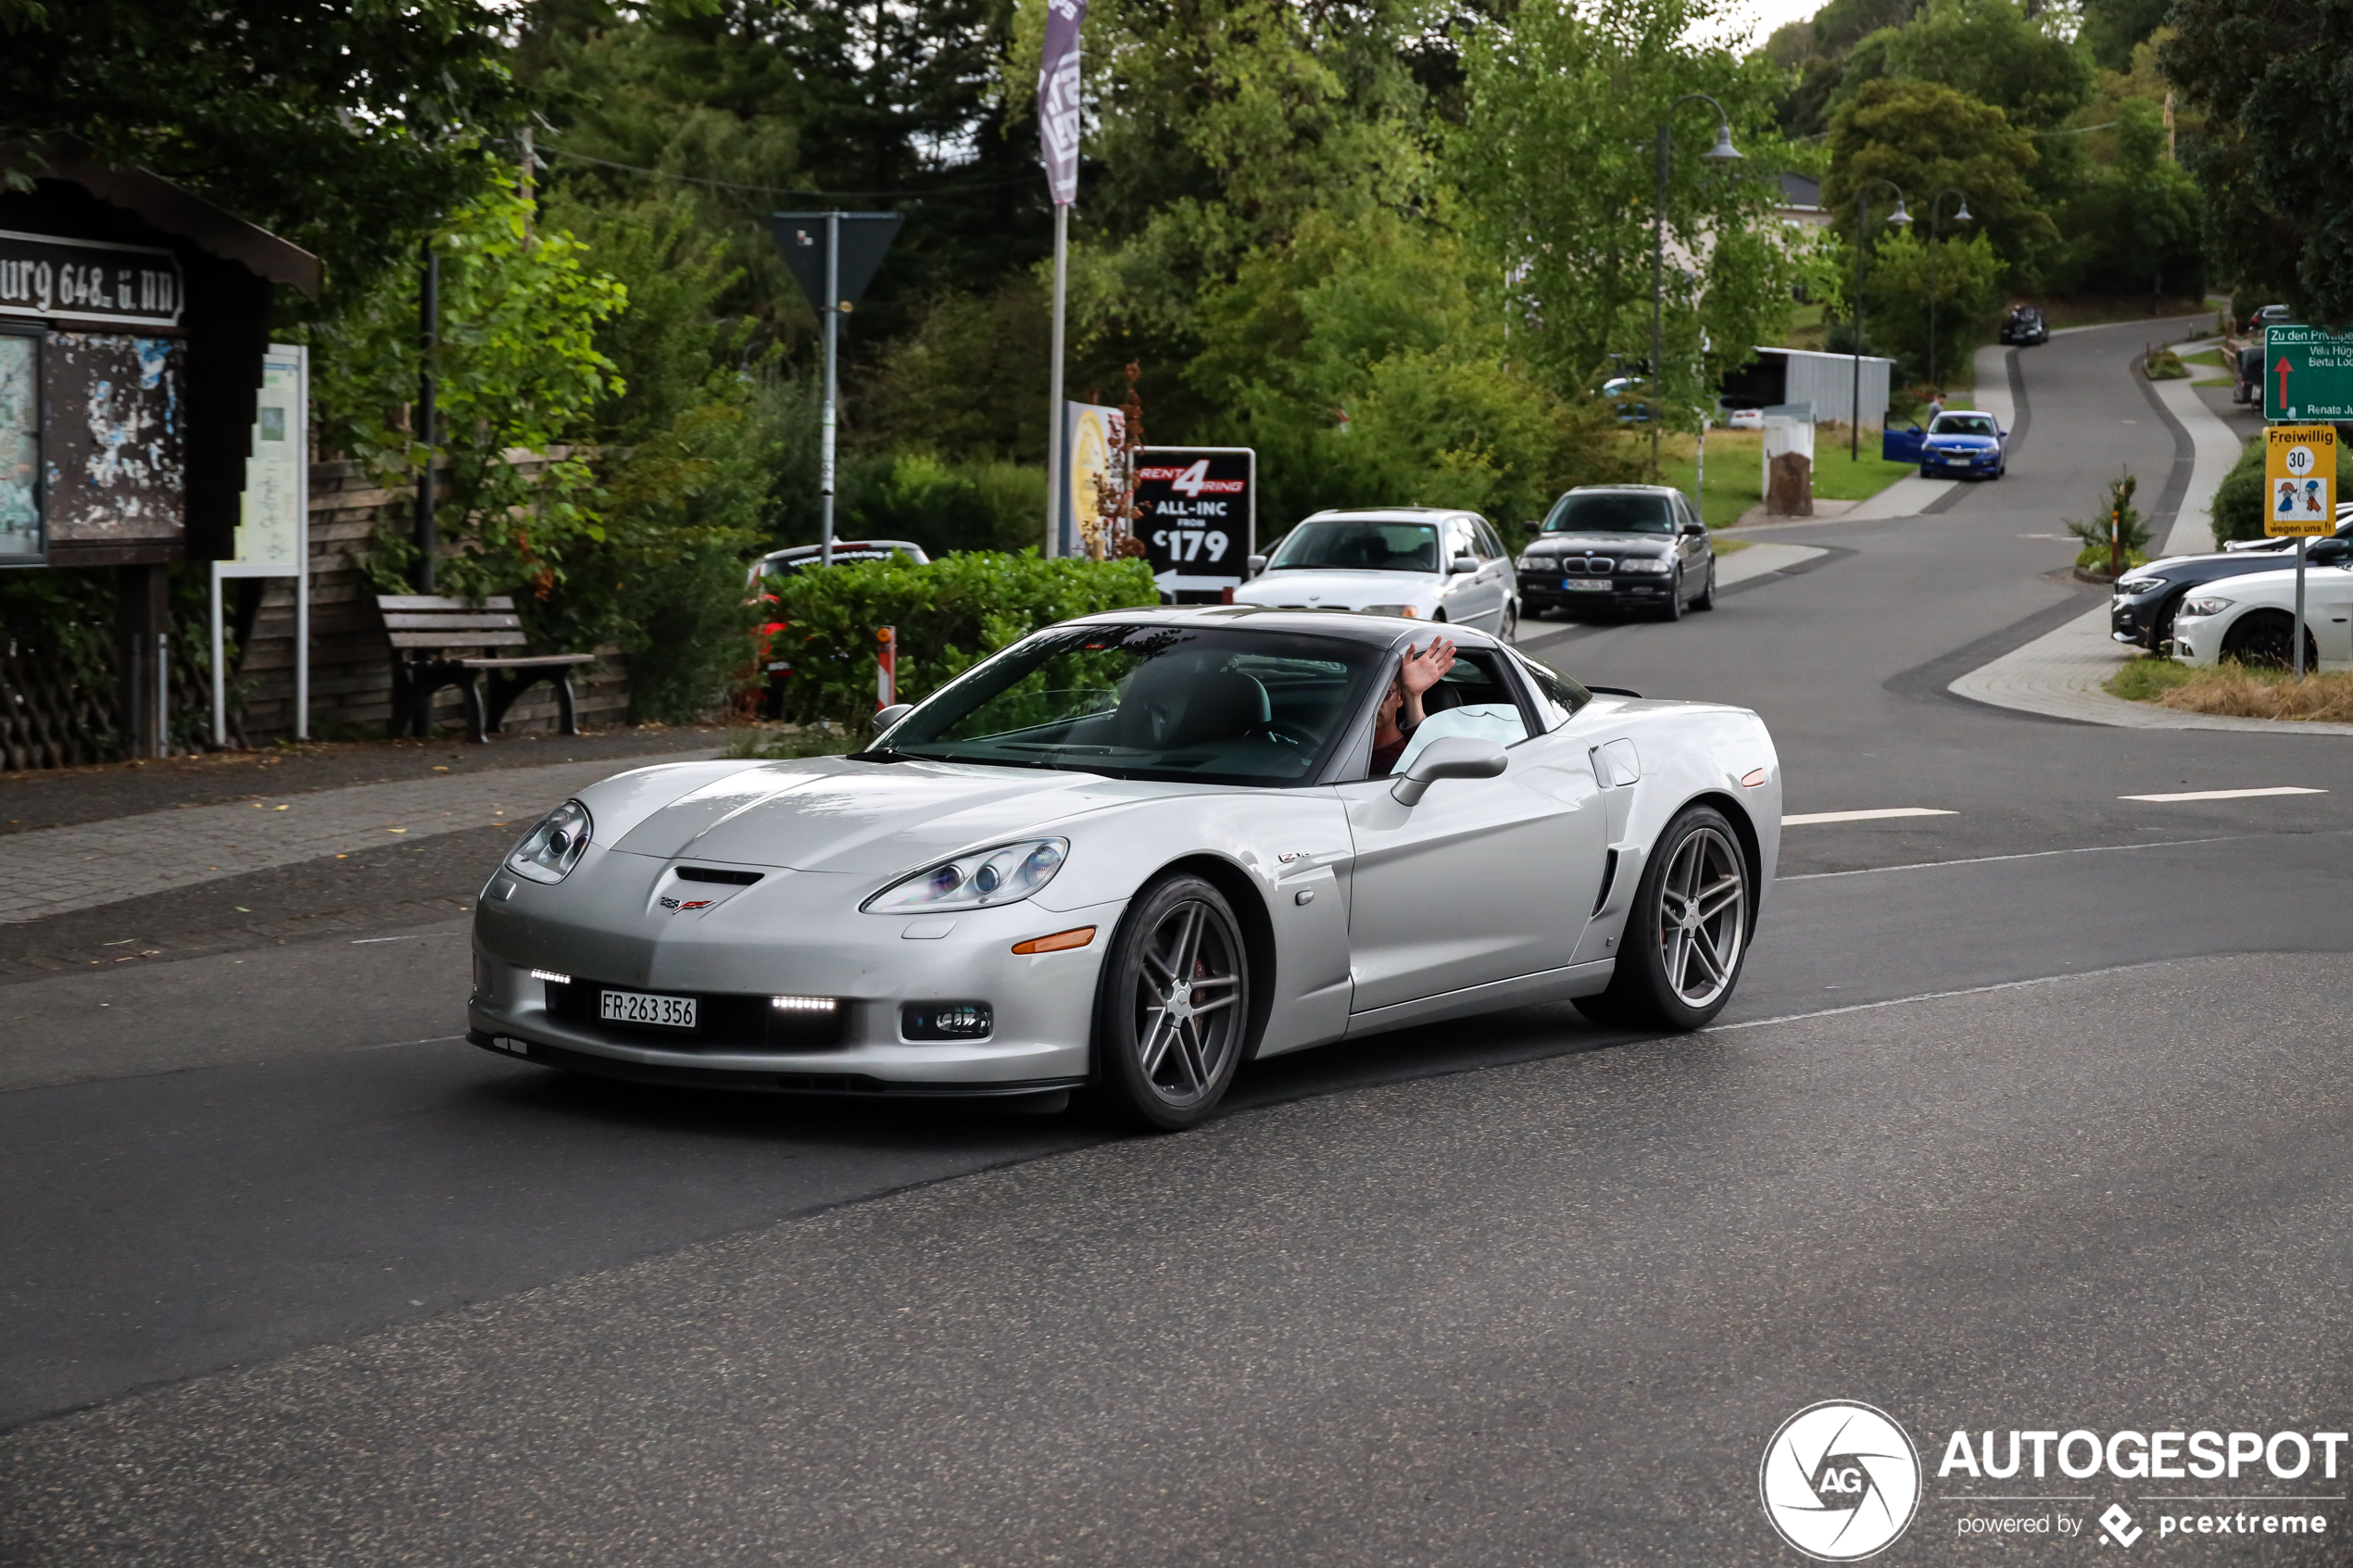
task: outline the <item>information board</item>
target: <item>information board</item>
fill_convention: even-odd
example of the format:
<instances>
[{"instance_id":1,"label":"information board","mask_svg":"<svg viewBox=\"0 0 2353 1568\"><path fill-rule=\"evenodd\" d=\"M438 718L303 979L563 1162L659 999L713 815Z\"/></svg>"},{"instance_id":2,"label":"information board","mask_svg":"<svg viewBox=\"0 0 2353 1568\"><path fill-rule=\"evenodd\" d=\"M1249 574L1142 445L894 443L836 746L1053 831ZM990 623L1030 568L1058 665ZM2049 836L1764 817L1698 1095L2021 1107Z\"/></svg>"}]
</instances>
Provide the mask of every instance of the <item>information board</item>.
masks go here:
<instances>
[{"instance_id":1,"label":"information board","mask_svg":"<svg viewBox=\"0 0 2353 1568\"><path fill-rule=\"evenodd\" d=\"M1254 451L1249 447L1142 447L1137 471L1135 532L1146 546L1147 558L1162 593L1179 603L1186 596L1216 596L1248 580L1247 559L1254 548Z\"/></svg>"},{"instance_id":2,"label":"information board","mask_svg":"<svg viewBox=\"0 0 2353 1568\"><path fill-rule=\"evenodd\" d=\"M2353 334L2339 334L2303 325L2278 325L2265 330L2263 352L2264 418L2269 420L2353 420Z\"/></svg>"},{"instance_id":3,"label":"information board","mask_svg":"<svg viewBox=\"0 0 2353 1568\"><path fill-rule=\"evenodd\" d=\"M2271 537L2322 536L2334 533L2337 441L2335 430L2330 425L2279 425L2267 428L2265 456L2265 531Z\"/></svg>"},{"instance_id":4,"label":"information board","mask_svg":"<svg viewBox=\"0 0 2353 1568\"><path fill-rule=\"evenodd\" d=\"M303 346L272 345L266 353L234 546L226 576L300 575L305 543L307 457L307 349Z\"/></svg>"}]
</instances>

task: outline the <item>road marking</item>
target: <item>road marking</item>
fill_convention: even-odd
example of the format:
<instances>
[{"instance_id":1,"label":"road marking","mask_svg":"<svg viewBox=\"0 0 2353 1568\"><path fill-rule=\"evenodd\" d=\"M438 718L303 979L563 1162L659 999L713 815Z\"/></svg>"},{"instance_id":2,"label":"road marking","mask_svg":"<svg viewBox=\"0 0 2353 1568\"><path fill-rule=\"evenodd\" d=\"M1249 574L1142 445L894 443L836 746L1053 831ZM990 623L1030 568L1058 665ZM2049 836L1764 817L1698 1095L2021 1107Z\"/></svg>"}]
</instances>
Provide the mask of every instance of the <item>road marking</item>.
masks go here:
<instances>
[{"instance_id":1,"label":"road marking","mask_svg":"<svg viewBox=\"0 0 2353 1568\"><path fill-rule=\"evenodd\" d=\"M1791 815L1785 815L1781 820L1782 827L1894 819L1957 815L1955 811L1934 809L1908 808L1892 808Z\"/></svg>"},{"instance_id":2,"label":"road marking","mask_svg":"<svg viewBox=\"0 0 2353 1568\"><path fill-rule=\"evenodd\" d=\"M1881 867L1867 867L1835 872L1775 877L1775 884L1809 880L1821 880L1888 872L1975 865L2080 854L2132 851L2247 841L2256 837L2273 835L2247 834L2121 845L2088 847L1958 859L1935 862L1911 862Z\"/></svg>"},{"instance_id":3,"label":"road marking","mask_svg":"<svg viewBox=\"0 0 2353 1568\"><path fill-rule=\"evenodd\" d=\"M2329 793L2325 789L2302 786L2277 786L2271 787L2233 789L2121 796L2119 799L2162 803L2215 800Z\"/></svg>"}]
</instances>

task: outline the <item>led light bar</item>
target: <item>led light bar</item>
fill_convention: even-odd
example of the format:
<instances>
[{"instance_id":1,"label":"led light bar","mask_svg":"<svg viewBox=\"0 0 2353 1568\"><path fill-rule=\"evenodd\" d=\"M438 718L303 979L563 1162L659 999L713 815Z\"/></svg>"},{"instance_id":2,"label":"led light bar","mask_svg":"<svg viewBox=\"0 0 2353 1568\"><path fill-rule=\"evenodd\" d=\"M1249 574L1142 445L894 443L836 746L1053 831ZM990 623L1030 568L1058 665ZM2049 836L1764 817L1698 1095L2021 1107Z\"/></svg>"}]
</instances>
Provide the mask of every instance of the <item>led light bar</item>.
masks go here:
<instances>
[{"instance_id":1,"label":"led light bar","mask_svg":"<svg viewBox=\"0 0 2353 1568\"><path fill-rule=\"evenodd\" d=\"M573 975L541 969L535 969L530 972L532 979L560 985L569 985L573 983Z\"/></svg>"},{"instance_id":2,"label":"led light bar","mask_svg":"<svg viewBox=\"0 0 2353 1568\"><path fill-rule=\"evenodd\" d=\"M837 1010L838 1003L837 998L826 997L799 996L774 996L771 999L773 1008L780 1011L801 1012L831 1012Z\"/></svg>"}]
</instances>

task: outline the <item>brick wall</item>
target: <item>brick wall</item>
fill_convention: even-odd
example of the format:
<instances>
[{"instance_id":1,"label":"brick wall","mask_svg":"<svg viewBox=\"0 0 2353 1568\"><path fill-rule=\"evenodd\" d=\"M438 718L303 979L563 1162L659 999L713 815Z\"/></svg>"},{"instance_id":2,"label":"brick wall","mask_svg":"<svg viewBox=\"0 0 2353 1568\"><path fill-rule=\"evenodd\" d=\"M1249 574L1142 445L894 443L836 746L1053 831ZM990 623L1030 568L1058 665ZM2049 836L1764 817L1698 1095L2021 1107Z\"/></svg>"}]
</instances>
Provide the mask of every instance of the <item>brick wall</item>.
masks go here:
<instances>
[{"instance_id":1,"label":"brick wall","mask_svg":"<svg viewBox=\"0 0 2353 1568\"><path fill-rule=\"evenodd\" d=\"M310 728L319 738L383 734L390 715L391 652L372 601L376 591L360 566L381 517L387 512L405 522L413 491L384 489L351 462L315 463L310 470ZM243 733L249 743L263 743L294 733L295 578L263 579L262 598L234 677L243 695ZM584 728L624 722L628 706L626 672L618 649L599 648L604 659L574 672L577 717ZM510 707L502 727L511 733L550 731L558 721L553 691L542 685ZM447 689L435 698L435 721L453 726L462 722L462 697ZM517 451L509 459L529 471L544 460ZM232 579L223 593L236 592Z\"/></svg>"}]
</instances>

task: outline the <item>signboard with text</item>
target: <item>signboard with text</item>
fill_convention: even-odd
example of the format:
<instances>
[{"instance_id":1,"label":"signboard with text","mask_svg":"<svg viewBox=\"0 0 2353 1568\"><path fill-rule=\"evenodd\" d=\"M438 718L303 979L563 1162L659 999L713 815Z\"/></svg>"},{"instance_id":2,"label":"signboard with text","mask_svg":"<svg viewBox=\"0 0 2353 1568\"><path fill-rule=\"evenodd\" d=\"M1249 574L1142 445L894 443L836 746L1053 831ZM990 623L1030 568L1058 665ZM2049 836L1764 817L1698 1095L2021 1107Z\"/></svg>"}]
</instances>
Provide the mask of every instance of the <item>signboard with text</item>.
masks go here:
<instances>
[{"instance_id":1,"label":"signboard with text","mask_svg":"<svg viewBox=\"0 0 2353 1568\"><path fill-rule=\"evenodd\" d=\"M2318 537L2334 533L2336 465L2336 433L2331 425L2274 425L2265 432L2265 533L2271 537Z\"/></svg>"},{"instance_id":2,"label":"signboard with text","mask_svg":"<svg viewBox=\"0 0 2353 1568\"><path fill-rule=\"evenodd\" d=\"M2353 420L2353 334L2334 333L2303 325L2278 325L2265 329L2262 357L2265 420Z\"/></svg>"},{"instance_id":3,"label":"signboard with text","mask_svg":"<svg viewBox=\"0 0 2353 1568\"><path fill-rule=\"evenodd\" d=\"M303 574L307 542L307 346L271 344L263 359L263 379L246 466L246 477L232 561L222 564L225 576L297 576Z\"/></svg>"},{"instance_id":4,"label":"signboard with text","mask_svg":"<svg viewBox=\"0 0 2353 1568\"><path fill-rule=\"evenodd\" d=\"M160 248L0 231L0 315L38 318L59 321L165 329L178 326L184 303L184 287L178 257Z\"/></svg>"},{"instance_id":5,"label":"signboard with text","mask_svg":"<svg viewBox=\"0 0 2353 1568\"><path fill-rule=\"evenodd\" d=\"M1247 559L1254 548L1254 450L1248 448L1146 446L1139 452L1133 531L1146 546L1147 558L1160 590L1173 599L1216 597L1248 580Z\"/></svg>"}]
</instances>

